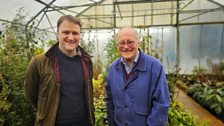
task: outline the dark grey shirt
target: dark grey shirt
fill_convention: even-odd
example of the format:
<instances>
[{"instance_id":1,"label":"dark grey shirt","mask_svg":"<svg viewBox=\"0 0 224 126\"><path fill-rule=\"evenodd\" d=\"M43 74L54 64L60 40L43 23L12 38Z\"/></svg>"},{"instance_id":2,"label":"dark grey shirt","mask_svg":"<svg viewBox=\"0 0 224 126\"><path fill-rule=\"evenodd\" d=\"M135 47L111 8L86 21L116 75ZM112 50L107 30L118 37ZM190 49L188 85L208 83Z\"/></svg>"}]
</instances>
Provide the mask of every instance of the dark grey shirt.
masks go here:
<instances>
[{"instance_id":1,"label":"dark grey shirt","mask_svg":"<svg viewBox=\"0 0 224 126\"><path fill-rule=\"evenodd\" d=\"M87 113L85 97L85 82L84 75L81 63L81 56L77 55L73 57L69 57L64 54L59 50L58 53L59 64L61 81L60 92L60 100L57 115L56 121L56 125L61 126L67 125L71 125L86 126L87 118Z\"/></svg>"}]
</instances>

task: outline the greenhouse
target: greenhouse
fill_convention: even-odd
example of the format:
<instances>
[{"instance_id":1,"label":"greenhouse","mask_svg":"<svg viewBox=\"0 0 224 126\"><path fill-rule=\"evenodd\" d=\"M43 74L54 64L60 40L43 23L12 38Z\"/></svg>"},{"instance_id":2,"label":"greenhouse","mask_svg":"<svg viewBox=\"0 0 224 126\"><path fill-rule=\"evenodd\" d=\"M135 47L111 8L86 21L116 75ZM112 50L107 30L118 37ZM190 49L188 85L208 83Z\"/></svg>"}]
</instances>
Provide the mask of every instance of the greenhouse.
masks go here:
<instances>
[{"instance_id":1,"label":"greenhouse","mask_svg":"<svg viewBox=\"0 0 224 126\"><path fill-rule=\"evenodd\" d=\"M138 36L140 43L139 47L142 52L156 58L162 65L164 69L170 96L170 105L168 115L167 126L224 126L224 22L224 0L83 0L79 1L71 0L9 0L0 5L0 109L0 126L30 126L34 125L36 113L36 108L30 104L25 98L24 93L24 83L27 67L30 61L38 55L47 52L58 40L58 33L57 22L60 17L64 15L71 15L79 18L81 22L80 46L92 56L93 66L93 85L95 126L108 126L106 106L106 96L105 87L108 76L108 71L112 62L119 58L119 54L117 48L117 41L116 37L119 30L124 27L132 27L138 32Z\"/></svg>"}]
</instances>

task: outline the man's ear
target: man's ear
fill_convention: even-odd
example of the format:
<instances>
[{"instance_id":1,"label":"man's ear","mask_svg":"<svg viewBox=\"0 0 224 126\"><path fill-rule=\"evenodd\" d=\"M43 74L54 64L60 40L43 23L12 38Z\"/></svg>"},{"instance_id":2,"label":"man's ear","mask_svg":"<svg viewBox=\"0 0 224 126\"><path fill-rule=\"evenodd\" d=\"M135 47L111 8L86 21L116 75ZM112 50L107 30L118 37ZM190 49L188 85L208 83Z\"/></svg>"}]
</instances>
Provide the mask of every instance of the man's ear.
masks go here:
<instances>
[{"instance_id":1,"label":"man's ear","mask_svg":"<svg viewBox=\"0 0 224 126\"><path fill-rule=\"evenodd\" d=\"M58 37L59 39L59 33L57 31L56 36L57 41L59 41Z\"/></svg>"}]
</instances>

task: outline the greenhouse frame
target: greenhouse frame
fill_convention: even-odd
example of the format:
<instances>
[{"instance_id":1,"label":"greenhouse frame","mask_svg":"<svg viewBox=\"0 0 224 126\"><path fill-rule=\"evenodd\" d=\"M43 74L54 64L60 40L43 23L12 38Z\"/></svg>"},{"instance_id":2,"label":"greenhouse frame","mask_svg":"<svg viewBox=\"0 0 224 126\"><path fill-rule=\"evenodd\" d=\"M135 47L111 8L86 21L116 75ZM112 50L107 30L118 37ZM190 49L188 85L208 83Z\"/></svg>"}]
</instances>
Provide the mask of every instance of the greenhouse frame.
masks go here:
<instances>
[{"instance_id":1,"label":"greenhouse frame","mask_svg":"<svg viewBox=\"0 0 224 126\"><path fill-rule=\"evenodd\" d=\"M152 45L156 45L158 47L152 46L151 49L161 47L161 59L167 71L171 71L175 66L177 69L181 68L180 73L191 73L194 66L205 67L212 71L212 65L219 63L224 59L224 17L224 2L221 0L97 0L83 0L78 2L59 0L36 0L31 2L25 1L24 5L36 6L40 8L36 11L30 10L29 13L32 12L32 17L28 20L27 24L21 24L29 27L34 21L38 21L35 25L37 29L55 33L57 18L61 15L70 14L79 17L82 21L82 28L85 30L94 30L99 33L99 32L107 29L109 33L117 31L115 29L125 26L131 26L139 29L143 36L147 34L152 36L151 39ZM4 19L0 19L1 22L6 22L10 23L11 21L6 18ZM97 43L101 43L98 37ZM15 2L11 5L19 4ZM98 50L101 47L97 47ZM100 50L96 51L100 53Z\"/></svg>"}]
</instances>

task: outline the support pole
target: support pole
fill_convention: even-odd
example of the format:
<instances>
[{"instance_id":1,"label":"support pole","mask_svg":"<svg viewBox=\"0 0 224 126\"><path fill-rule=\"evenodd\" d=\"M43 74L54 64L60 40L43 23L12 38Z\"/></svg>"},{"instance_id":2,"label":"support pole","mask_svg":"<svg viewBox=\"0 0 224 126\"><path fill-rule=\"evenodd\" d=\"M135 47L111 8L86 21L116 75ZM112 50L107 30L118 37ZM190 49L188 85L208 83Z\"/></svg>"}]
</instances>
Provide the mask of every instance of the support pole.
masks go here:
<instances>
[{"instance_id":1,"label":"support pole","mask_svg":"<svg viewBox=\"0 0 224 126\"><path fill-rule=\"evenodd\" d=\"M179 4L179 0L177 0L177 4L176 19L176 74L179 74L180 66L180 53L179 55L180 51L180 36L179 21L179 8L180 10Z\"/></svg>"}]
</instances>

